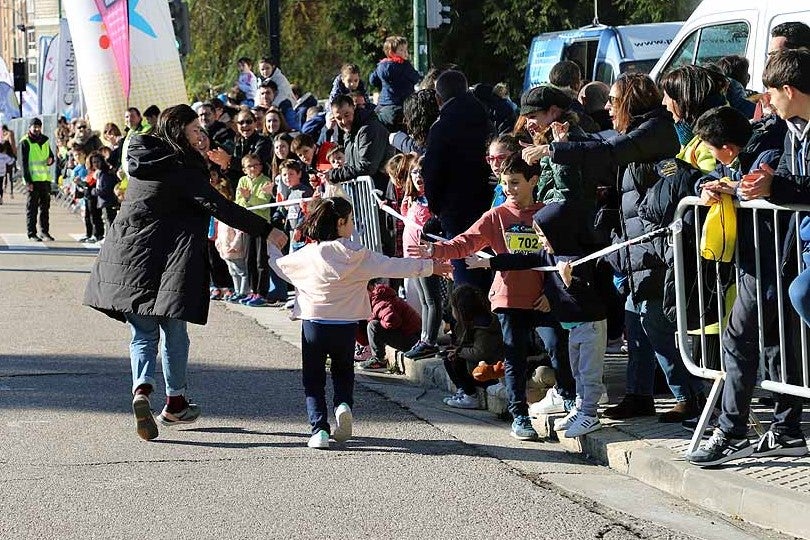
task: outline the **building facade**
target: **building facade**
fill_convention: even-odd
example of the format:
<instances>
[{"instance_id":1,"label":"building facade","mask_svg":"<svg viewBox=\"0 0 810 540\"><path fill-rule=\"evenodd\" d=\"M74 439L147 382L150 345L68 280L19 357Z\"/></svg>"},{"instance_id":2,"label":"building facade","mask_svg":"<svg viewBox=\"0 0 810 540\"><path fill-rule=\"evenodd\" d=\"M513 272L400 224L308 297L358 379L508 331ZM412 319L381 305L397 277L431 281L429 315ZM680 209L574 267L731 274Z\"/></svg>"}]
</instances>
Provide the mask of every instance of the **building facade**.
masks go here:
<instances>
[{"instance_id":1,"label":"building facade","mask_svg":"<svg viewBox=\"0 0 810 540\"><path fill-rule=\"evenodd\" d=\"M61 0L0 0L0 55L10 71L14 58L25 58L27 62L28 80L35 85L38 80L40 49L39 51L40 38L44 36L53 37L58 33L61 7Z\"/></svg>"}]
</instances>

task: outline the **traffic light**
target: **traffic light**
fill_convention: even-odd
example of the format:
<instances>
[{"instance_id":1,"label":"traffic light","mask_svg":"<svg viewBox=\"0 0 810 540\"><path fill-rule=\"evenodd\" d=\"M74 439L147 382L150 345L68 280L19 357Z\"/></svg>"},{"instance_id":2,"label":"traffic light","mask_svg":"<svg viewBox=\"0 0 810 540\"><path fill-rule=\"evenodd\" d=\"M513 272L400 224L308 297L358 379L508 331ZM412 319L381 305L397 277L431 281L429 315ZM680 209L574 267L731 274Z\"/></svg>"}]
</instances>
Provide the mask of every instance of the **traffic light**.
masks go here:
<instances>
[{"instance_id":1,"label":"traffic light","mask_svg":"<svg viewBox=\"0 0 810 540\"><path fill-rule=\"evenodd\" d=\"M450 24L451 22L449 15L451 7L442 4L441 0L425 0L426 4L426 28L431 29L436 29L440 27L444 24Z\"/></svg>"},{"instance_id":2,"label":"traffic light","mask_svg":"<svg viewBox=\"0 0 810 540\"><path fill-rule=\"evenodd\" d=\"M182 0L169 0L169 7L175 38L176 46L181 57L185 57L190 52L190 37L188 4Z\"/></svg>"}]
</instances>

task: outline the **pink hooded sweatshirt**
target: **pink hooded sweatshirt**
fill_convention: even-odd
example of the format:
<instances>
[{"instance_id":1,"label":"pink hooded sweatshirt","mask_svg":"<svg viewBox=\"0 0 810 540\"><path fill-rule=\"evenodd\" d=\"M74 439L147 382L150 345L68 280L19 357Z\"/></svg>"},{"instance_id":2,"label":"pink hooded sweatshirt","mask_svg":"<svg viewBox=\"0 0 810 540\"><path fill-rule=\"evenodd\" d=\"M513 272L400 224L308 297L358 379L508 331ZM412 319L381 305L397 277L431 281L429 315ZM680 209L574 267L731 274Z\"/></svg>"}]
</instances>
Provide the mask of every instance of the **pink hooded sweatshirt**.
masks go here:
<instances>
[{"instance_id":1,"label":"pink hooded sweatshirt","mask_svg":"<svg viewBox=\"0 0 810 540\"><path fill-rule=\"evenodd\" d=\"M296 252L279 258L281 252L274 246L268 246L271 266L278 274L296 287L297 293L293 313L294 318L312 320L354 321L368 319L372 313L367 288L367 281L380 277L423 277L433 274L433 261L429 259L411 259L391 258L367 249L358 243L347 239L334 240L308 244Z\"/></svg>"}]
</instances>

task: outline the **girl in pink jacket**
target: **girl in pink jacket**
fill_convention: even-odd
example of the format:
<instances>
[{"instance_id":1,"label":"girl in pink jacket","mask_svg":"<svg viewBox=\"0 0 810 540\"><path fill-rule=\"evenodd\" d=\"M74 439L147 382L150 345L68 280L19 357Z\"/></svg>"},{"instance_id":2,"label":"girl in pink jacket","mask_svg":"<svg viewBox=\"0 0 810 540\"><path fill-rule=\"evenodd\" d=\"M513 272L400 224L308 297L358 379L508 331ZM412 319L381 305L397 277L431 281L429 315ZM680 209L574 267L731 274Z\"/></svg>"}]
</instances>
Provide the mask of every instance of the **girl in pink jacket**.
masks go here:
<instances>
[{"instance_id":1,"label":"girl in pink jacket","mask_svg":"<svg viewBox=\"0 0 810 540\"><path fill-rule=\"evenodd\" d=\"M277 247L269 245L270 264L277 273L297 288L293 316L302 320L302 371L307 410L311 427L310 448L329 449L330 430L325 394L325 366L327 354L331 359L330 369L333 383L336 426L330 437L340 444L351 437L354 375L354 346L358 320L367 320L372 313L366 288L369 280L378 277L414 277L446 272L451 268L445 263L422 259L390 258L367 249L350 239L354 231L352 205L344 198L326 198L316 205L302 226L303 234L313 241L297 251L282 257Z\"/></svg>"},{"instance_id":2,"label":"girl in pink jacket","mask_svg":"<svg viewBox=\"0 0 810 540\"><path fill-rule=\"evenodd\" d=\"M442 319L442 287L441 276L420 277L415 280L417 293L421 307L421 319L422 323L420 339L411 349L404 354L407 358L416 359L432 356L438 352L437 339ZM401 207L401 212L409 219L405 223L403 234L403 250L407 253L409 246L419 246L422 228L428 221L433 216L428 207L421 170L422 157L410 166L409 178L405 186L405 193Z\"/></svg>"}]
</instances>

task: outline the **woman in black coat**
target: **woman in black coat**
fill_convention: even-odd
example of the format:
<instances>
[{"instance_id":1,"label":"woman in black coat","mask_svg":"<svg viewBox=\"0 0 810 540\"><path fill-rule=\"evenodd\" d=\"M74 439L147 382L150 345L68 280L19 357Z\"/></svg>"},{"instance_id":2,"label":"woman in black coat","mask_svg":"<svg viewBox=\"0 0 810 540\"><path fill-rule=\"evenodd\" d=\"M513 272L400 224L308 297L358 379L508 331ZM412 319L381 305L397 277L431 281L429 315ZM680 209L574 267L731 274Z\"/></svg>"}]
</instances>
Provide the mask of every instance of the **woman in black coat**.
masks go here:
<instances>
[{"instance_id":1,"label":"woman in black coat","mask_svg":"<svg viewBox=\"0 0 810 540\"><path fill-rule=\"evenodd\" d=\"M194 422L200 416L200 407L186 401L186 369L188 361L189 340L186 323L206 324L209 304L208 280L207 233L211 216L250 235L267 237L271 226L257 215L227 200L210 185L205 159L197 148L201 138L201 128L196 114L187 104L164 109L153 135L134 135L130 141L127 156L129 179L127 195L101 249L85 291L84 304L129 324L133 336L130 347L134 399L133 406L138 435L145 440L157 438L158 430L150 408L149 396L155 386L154 372L161 332L164 340L160 348L168 403L157 418L164 426Z\"/></svg>"}]
</instances>

